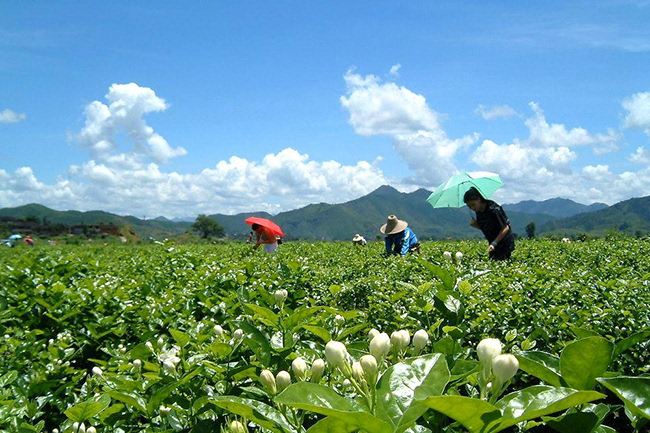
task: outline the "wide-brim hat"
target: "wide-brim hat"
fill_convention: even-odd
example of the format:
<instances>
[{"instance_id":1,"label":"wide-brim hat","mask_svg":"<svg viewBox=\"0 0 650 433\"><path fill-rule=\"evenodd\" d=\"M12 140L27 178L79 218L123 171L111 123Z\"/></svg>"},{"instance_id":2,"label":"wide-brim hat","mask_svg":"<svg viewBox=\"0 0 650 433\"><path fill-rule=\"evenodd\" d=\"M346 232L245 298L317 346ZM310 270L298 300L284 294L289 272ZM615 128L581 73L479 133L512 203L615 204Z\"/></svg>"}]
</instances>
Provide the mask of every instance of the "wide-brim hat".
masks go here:
<instances>
[{"instance_id":1,"label":"wide-brim hat","mask_svg":"<svg viewBox=\"0 0 650 433\"><path fill-rule=\"evenodd\" d=\"M360 241L364 238L359 234L356 234L353 239L353 241Z\"/></svg>"},{"instance_id":2,"label":"wide-brim hat","mask_svg":"<svg viewBox=\"0 0 650 433\"><path fill-rule=\"evenodd\" d=\"M380 229L381 233L389 235L401 232L407 228L408 224L406 221L400 220L394 215L390 215L387 219L387 223L383 225Z\"/></svg>"}]
</instances>

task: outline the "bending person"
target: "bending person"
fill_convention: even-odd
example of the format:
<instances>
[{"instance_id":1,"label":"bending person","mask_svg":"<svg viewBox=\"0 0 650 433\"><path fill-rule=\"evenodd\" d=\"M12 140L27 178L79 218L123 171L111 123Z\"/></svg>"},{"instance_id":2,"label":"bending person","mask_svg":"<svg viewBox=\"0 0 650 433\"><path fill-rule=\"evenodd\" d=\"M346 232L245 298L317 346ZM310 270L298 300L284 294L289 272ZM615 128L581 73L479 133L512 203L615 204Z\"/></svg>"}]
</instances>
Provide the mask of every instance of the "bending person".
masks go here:
<instances>
[{"instance_id":1,"label":"bending person","mask_svg":"<svg viewBox=\"0 0 650 433\"><path fill-rule=\"evenodd\" d=\"M256 235L256 243L253 249L258 249L262 245L264 245L264 250L266 253L273 254L277 249L278 245L275 233L270 229L262 226L258 224L253 224L252 228Z\"/></svg>"},{"instance_id":2,"label":"bending person","mask_svg":"<svg viewBox=\"0 0 650 433\"><path fill-rule=\"evenodd\" d=\"M386 254L391 255L401 255L403 256L409 253L420 253L420 245L414 232L408 227L408 222L400 220L394 215L390 215L387 219L387 223L380 228L381 233L386 234L385 242Z\"/></svg>"},{"instance_id":3,"label":"bending person","mask_svg":"<svg viewBox=\"0 0 650 433\"><path fill-rule=\"evenodd\" d=\"M482 231L489 244L488 251L490 258L494 260L503 260L510 259L511 255L515 248L514 236L511 229L510 222L503 208L492 200L486 200L476 188L472 187L464 194L464 201L468 207L476 213L476 217L471 219L470 225Z\"/></svg>"}]
</instances>

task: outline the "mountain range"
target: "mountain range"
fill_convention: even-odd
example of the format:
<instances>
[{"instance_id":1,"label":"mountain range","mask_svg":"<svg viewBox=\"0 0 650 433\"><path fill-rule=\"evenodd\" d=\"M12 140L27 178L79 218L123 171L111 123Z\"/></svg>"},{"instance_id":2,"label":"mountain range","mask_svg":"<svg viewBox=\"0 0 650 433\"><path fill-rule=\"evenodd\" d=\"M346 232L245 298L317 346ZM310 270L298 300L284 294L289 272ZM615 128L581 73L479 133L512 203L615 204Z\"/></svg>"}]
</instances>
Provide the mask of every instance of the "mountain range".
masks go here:
<instances>
[{"instance_id":1,"label":"mountain range","mask_svg":"<svg viewBox=\"0 0 650 433\"><path fill-rule=\"evenodd\" d=\"M234 215L215 214L209 216L222 224L229 238L245 238L251 229L243 221L250 216L271 218L281 226L289 239L342 240L351 239L355 233L360 233L370 240L379 235L379 228L389 214L394 214L407 221L421 239L464 238L480 236L480 232L469 227L471 213L467 208L457 209L434 209L425 201L431 192L421 189L408 193L403 193L389 186L383 186L369 194L354 200L339 204L318 203L273 215L263 212L253 212ZM525 226L531 222L535 222L539 234L573 235L583 233L602 235L610 230L625 231L632 234L638 231L650 233L650 196L623 201L610 207L600 203L585 205L567 199L559 198L542 201L527 201L503 205L517 234L525 234ZM191 218L179 218L172 220L162 217L147 220L131 216L121 216L102 211L57 211L38 204L0 209L0 216L19 218L34 216L52 223L75 224L101 224L129 225L141 237L153 236L157 238L182 234L191 227Z\"/></svg>"}]
</instances>

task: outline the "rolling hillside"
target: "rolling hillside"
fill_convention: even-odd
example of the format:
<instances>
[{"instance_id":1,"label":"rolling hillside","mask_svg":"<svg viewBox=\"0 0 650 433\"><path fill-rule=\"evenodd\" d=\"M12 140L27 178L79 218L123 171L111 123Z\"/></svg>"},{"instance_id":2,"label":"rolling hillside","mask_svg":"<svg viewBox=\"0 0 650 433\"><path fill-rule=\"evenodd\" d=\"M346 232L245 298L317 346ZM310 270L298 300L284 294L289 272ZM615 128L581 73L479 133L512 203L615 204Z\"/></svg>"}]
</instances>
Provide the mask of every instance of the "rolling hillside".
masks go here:
<instances>
[{"instance_id":1,"label":"rolling hillside","mask_svg":"<svg viewBox=\"0 0 650 433\"><path fill-rule=\"evenodd\" d=\"M528 200L513 204L503 204L504 208L508 211L536 214L546 214L558 218L567 218L578 214L592 212L604 209L608 207L605 203L595 203L590 205L586 205L563 198L553 198L542 201L538 201Z\"/></svg>"},{"instance_id":2,"label":"rolling hillside","mask_svg":"<svg viewBox=\"0 0 650 433\"><path fill-rule=\"evenodd\" d=\"M594 235L601 236L605 234L609 231L623 231L629 234L644 233L650 233L650 196L635 198L620 202L608 208L593 212L576 215L569 218L553 221L548 223L541 227L541 232L569 235L573 235L583 233L589 233Z\"/></svg>"},{"instance_id":3,"label":"rolling hillside","mask_svg":"<svg viewBox=\"0 0 650 433\"><path fill-rule=\"evenodd\" d=\"M373 239L380 234L378 229L385 221L387 215L394 213L400 218L406 220L421 238L470 237L479 236L480 232L469 227L470 211L466 209L434 209L425 201L431 191L420 189L411 193L402 193L389 186L383 186L365 196L342 204L314 204L298 209L280 213L271 218L281 226L289 238L335 240L344 240L351 239L355 233L361 233L368 239ZM243 221L249 216L271 217L268 213L245 213L236 215L210 215L222 225L230 236L244 237L250 229ZM524 233L524 226L534 220L538 226L551 222L554 217L544 214L532 214L517 212L508 212L516 233Z\"/></svg>"},{"instance_id":4,"label":"rolling hillside","mask_svg":"<svg viewBox=\"0 0 650 433\"><path fill-rule=\"evenodd\" d=\"M119 226L129 225L140 237L154 236L155 237L172 236L184 233L190 227L191 223L176 223L168 220L164 221L159 219L151 220L144 220L131 216L121 216L102 211L90 211L84 212L72 210L64 211L58 211L39 204L30 204L22 206L0 209L0 216L5 216L17 218L36 217L41 220L46 219L48 223L53 224L61 223L66 225L93 224L113 224Z\"/></svg>"}]
</instances>

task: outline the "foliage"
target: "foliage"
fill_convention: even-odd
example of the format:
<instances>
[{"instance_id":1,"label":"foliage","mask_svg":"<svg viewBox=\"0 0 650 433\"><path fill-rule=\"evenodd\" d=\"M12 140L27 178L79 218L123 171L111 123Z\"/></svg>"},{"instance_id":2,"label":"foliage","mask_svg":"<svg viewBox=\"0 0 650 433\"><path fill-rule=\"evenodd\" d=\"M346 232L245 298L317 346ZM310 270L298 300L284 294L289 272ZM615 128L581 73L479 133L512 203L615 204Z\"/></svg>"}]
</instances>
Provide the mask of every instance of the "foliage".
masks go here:
<instances>
[{"instance_id":1,"label":"foliage","mask_svg":"<svg viewBox=\"0 0 650 433\"><path fill-rule=\"evenodd\" d=\"M217 222L213 219L209 217L204 214L199 214L196 219L192 226L192 229L200 233L203 238L216 237L223 237L225 233L223 227Z\"/></svg>"},{"instance_id":2,"label":"foliage","mask_svg":"<svg viewBox=\"0 0 650 433\"><path fill-rule=\"evenodd\" d=\"M489 432L518 428L522 431L642 431L650 418L647 370L650 311L642 307L650 301L650 246L645 240L620 240L565 243L550 240L520 241L512 263L493 263L486 259L484 242L429 242L419 257L381 257L382 245L373 243L363 250L344 243L287 243L273 256L253 252L246 245L177 245L171 242L139 246L38 247L0 250L0 431L72 431L75 424L105 432L201 432L230 431L229 421L241 422L252 432ZM494 361L479 360L476 346L485 336L501 340L503 352L515 355L520 372L504 380ZM373 349L367 333L374 328L395 336L386 355L378 358L376 373L359 366ZM326 344L334 340L346 344L345 363L337 364ZM448 261L443 251L463 252ZM323 372L318 373L319 358L328 361ZM274 376L274 388L260 378Z\"/></svg>"}]
</instances>

